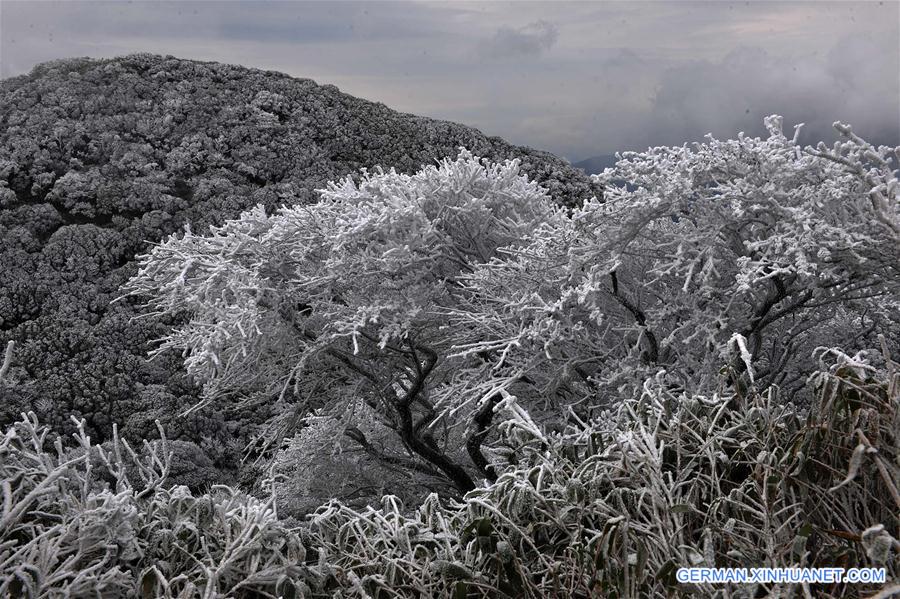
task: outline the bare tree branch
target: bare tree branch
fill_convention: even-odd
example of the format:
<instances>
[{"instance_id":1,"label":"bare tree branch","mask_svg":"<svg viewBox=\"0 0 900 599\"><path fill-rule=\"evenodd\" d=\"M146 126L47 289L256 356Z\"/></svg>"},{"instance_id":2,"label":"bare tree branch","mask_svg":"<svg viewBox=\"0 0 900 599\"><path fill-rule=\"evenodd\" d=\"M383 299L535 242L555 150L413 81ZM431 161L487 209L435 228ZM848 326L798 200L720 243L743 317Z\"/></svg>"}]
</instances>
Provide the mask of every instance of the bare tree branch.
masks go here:
<instances>
[{"instance_id":1,"label":"bare tree branch","mask_svg":"<svg viewBox=\"0 0 900 599\"><path fill-rule=\"evenodd\" d=\"M610 274L613 295L622 306L634 317L636 322L641 328L643 333L642 337L647 340L647 346L646 351L642 353L642 359L649 363L655 363L659 361L659 345L653 332L648 328L647 323L646 314L635 304L620 292L616 271L612 271Z\"/></svg>"}]
</instances>

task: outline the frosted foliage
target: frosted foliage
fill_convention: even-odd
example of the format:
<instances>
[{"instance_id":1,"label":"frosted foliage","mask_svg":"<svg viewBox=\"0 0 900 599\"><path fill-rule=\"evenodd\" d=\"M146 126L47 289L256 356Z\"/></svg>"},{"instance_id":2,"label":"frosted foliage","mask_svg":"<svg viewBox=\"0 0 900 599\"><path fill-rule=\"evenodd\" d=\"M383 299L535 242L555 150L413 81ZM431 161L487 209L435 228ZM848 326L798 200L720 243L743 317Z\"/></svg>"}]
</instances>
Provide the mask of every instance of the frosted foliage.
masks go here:
<instances>
[{"instance_id":1,"label":"frosted foliage","mask_svg":"<svg viewBox=\"0 0 900 599\"><path fill-rule=\"evenodd\" d=\"M842 346L853 352L877 345L875 335L884 334L893 353L900 338L900 234L894 149L874 148L837 123L842 140L833 147L802 148L782 133L780 117L769 117L769 138L712 139L692 147L662 147L626 155L596 179L606 191L571 210L555 207L542 189L522 175L516 162L493 164L464 151L412 175L378 171L328 185L315 205L283 208L272 216L259 207L201 236L188 231L165 241L142 258L140 272L127 286L160 312L187 316L186 323L164 339L159 351L182 349L189 371L206 382L207 400L277 398L276 407L302 417L315 412L344 423L335 427L373 459L449 479L459 491L468 491L514 457L517 443L500 440L496 425L504 419L537 432L563 426L565 417L584 420L616 398L641 392L647 378L661 376L667 386L690 394L778 387L783 398L809 402L808 376L816 347ZM396 434L396 453L377 447L364 431L351 429L346 407L361 400L375 421Z\"/></svg>"},{"instance_id":2,"label":"frosted foliage","mask_svg":"<svg viewBox=\"0 0 900 599\"><path fill-rule=\"evenodd\" d=\"M370 337L380 348L435 326L434 307L453 300L449 282L473 264L494 258L499 247L514 243L551 212L545 194L519 174L516 163L486 166L464 151L456 161L446 161L412 176L389 172L365 173L359 184L348 178L323 190L321 201L315 205L285 208L269 217L260 206L202 237L188 231L155 247L145 258L132 288L142 290L156 284L153 306L162 311L191 310L192 322L164 340L162 348L186 348L188 371L223 388L236 373L253 375L257 382L268 382L267 360L285 344L295 351L282 357L300 365L318 349L336 341L347 340L358 355L362 339ZM280 380L286 374L278 368L274 378ZM311 335L296 335L299 326ZM241 375L240 386L248 385Z\"/></svg>"},{"instance_id":3,"label":"frosted foliage","mask_svg":"<svg viewBox=\"0 0 900 599\"><path fill-rule=\"evenodd\" d=\"M778 384L793 396L804 384L816 346L872 347L877 332L887 333L895 351L900 332L896 316L900 310L900 216L895 149L870 147L846 126L835 124L843 139L832 147L802 148L782 133L780 117L768 118L769 138L712 139L692 147L658 147L643 153L627 153L596 179L605 187L603 200L589 200L567 218L537 229L530 242L510 252L505 261L481 266L462 281L471 292L467 308L454 314L453 325L471 332L465 352L496 351L503 363L530 373L548 385L568 381L585 396L626 386L639 389L645 377L664 371L671 385L696 391L715 385L723 363L760 388ZM746 372L752 360L757 373Z\"/></svg>"},{"instance_id":4,"label":"frosted foliage","mask_svg":"<svg viewBox=\"0 0 900 599\"><path fill-rule=\"evenodd\" d=\"M337 499L349 505L362 506L374 498L388 494L396 496L409 505L415 505L424 498L422 479L428 477L428 473L404 468L403 451L398 451L395 432L374 418L367 406L361 404L349 406L348 413L323 415L316 413L306 418L305 425L278 455L275 465L275 471L278 481L275 490L279 515L301 518L332 499ZM380 460L364 450L351 438L342 433L349 429L355 437L363 434L366 441L376 447Z\"/></svg>"},{"instance_id":5,"label":"frosted foliage","mask_svg":"<svg viewBox=\"0 0 900 599\"><path fill-rule=\"evenodd\" d=\"M559 433L542 434L521 414L504 422L502 436L519 446L517 465L504 468L495 482L469 492L461 501L446 501L433 494L414 506L385 495L379 505L362 507L331 500L301 524L276 511L272 500L261 501L220 485L200 496L166 482L170 454L165 441L149 444L143 461L114 431L112 447L93 447L79 422L74 446L50 442L53 433L29 414L0 435L0 488L5 488L0 530L0 595L15 597L313 598L436 597L508 598L579 597L668 597L851 596L888 597L896 593L900 564L896 527L900 496L900 370L887 353L863 352L852 355L835 349L818 352L818 371L811 373L815 404L806 416L773 391L693 395L673 392L661 377L648 380L641 393L622 400L592 421L575 423ZM834 567L835 563L886 569L888 584L813 585L680 585L674 576L677 567ZM328 423L318 418L308 427L320 447L329 444ZM504 397L504 409L517 411L511 396Z\"/></svg>"},{"instance_id":6,"label":"frosted foliage","mask_svg":"<svg viewBox=\"0 0 900 599\"><path fill-rule=\"evenodd\" d=\"M274 457L256 489L265 501L220 485L201 495L171 484L175 453L164 438L138 454L113 431L111 444L92 446L83 421L75 421L75 446L66 446L33 414L25 415L0 438L0 595L215 597L604 597L890 596L898 590L900 481L900 356L897 150L871 147L840 123L837 145L802 148L782 134L780 118L770 117L768 139L745 138L628 154L598 178L606 194L571 210L559 208L511 162L495 164L466 152L410 175L380 170L330 184L316 204L269 213L261 206L200 236L188 230L151 248L125 289L177 325L157 351L181 350L191 373L204 382L207 404L238 406L267 420L255 464ZM888 585L679 585L673 574L679 566L756 567L835 567L885 567ZM11 344L0 368L0 391L18 374ZM277 116L281 99L262 94L255 108ZM163 412L170 402L148 385Z\"/></svg>"},{"instance_id":7,"label":"frosted foliage","mask_svg":"<svg viewBox=\"0 0 900 599\"><path fill-rule=\"evenodd\" d=\"M486 358L451 358L454 340L448 317L466 291L459 283L460 277L501 255L500 249L514 247L539 227L562 218L562 209L554 206L544 190L521 175L517 160L494 164L462 150L455 160L446 159L413 175L381 170L329 184L315 205L287 207L270 216L260 206L200 237L189 230L168 239L142 258L140 273L129 283L129 290L150 297L150 306L163 313L188 313L188 322L163 340L158 352L174 348L184 351L188 371L206 382L207 397L272 395L282 402L301 402L300 412L321 409L324 414L344 413L346 405L361 397L381 422L397 432L412 454L451 478L461 489L473 485L465 469L448 461L447 454L462 443L450 438L446 414L485 390L470 385L470 373L484 370ZM357 442L365 447L368 441L357 435Z\"/></svg>"},{"instance_id":8,"label":"frosted foliage","mask_svg":"<svg viewBox=\"0 0 900 599\"><path fill-rule=\"evenodd\" d=\"M0 518L0 597L41 597L204 598L284 596L294 588L288 577L300 578L305 552L299 536L278 520L272 501L262 501L220 485L205 494L195 496L184 486L174 485L168 479L172 455L165 439L146 445L141 456L114 432L108 447L92 445L83 421L75 421L76 433L65 444L31 413L3 431L0 440L0 486L3 490L3 509Z\"/></svg>"},{"instance_id":9,"label":"frosted foliage","mask_svg":"<svg viewBox=\"0 0 900 599\"><path fill-rule=\"evenodd\" d=\"M872 351L868 358L831 351L820 353L819 371L812 374L814 408L807 417L770 389L767 393L694 395L673 393L661 378L650 379L640 394L625 398L594 420L551 435L531 436L529 427L508 429L523 443L518 466L506 469L494 484L476 490L448 509L431 496L411 514L386 497L382 507L360 510L335 502L320 509L310 523L336 566L348 569L363 583L352 597L376 596L381 589L397 589L397 596L535 597L753 597L777 595L838 597L862 595L887 597L896 592L896 584L808 586L812 592L805 595L803 585L678 584L675 574L678 567L757 568L831 567L842 558L853 567L884 567L888 581L896 581L900 570L900 543L896 538L900 472L896 466L900 410L900 373L891 359Z\"/></svg>"}]
</instances>

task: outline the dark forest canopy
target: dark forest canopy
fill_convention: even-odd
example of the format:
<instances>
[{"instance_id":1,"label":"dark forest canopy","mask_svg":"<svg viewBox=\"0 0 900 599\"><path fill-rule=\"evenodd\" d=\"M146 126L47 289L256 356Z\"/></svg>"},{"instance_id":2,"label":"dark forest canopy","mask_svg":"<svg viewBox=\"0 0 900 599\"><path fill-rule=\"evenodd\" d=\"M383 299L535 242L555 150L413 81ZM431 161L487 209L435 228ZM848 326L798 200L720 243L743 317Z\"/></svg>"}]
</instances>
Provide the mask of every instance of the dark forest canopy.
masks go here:
<instances>
[{"instance_id":1,"label":"dark forest canopy","mask_svg":"<svg viewBox=\"0 0 900 599\"><path fill-rule=\"evenodd\" d=\"M87 420L88 432L101 441L116 421L127 437L154 436L153 420L160 417L172 436L201 444L205 453L217 463L230 463L250 434L240 416L203 413L186 420L173 417L197 401L197 386L185 375L179 355L147 360L148 345L172 324L137 314L130 301L111 304L123 282L135 273L133 256L187 224L201 231L260 203L269 210L286 203L310 203L327 182L375 165L410 173L465 146L478 155L495 160L520 158L524 173L547 189L554 201L571 205L598 192L583 173L551 154L509 144L466 126L409 115L340 92L336 87L268 71L144 54L108 60L74 59L41 64L28 75L0 81L0 298L0 342L17 341L16 360L0 402L0 422L7 423L25 409L34 409L47 423L66 424L69 413Z\"/></svg>"}]
</instances>

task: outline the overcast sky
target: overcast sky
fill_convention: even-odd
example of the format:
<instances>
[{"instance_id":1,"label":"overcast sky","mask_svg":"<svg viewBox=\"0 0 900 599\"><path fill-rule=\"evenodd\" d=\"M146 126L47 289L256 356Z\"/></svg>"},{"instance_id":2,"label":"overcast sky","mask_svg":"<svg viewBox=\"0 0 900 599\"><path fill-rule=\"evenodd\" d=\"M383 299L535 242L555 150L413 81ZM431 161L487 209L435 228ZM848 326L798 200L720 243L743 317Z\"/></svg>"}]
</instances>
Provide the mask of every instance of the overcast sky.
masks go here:
<instances>
[{"instance_id":1,"label":"overcast sky","mask_svg":"<svg viewBox=\"0 0 900 599\"><path fill-rule=\"evenodd\" d=\"M108 57L143 51L264 68L334 84L349 94L382 102L397 110L461 122L514 142L551 151L576 161L589 156L700 139L707 131L726 138L740 131L761 135L763 115L784 114L787 126L806 121L807 139L832 139L831 122L842 119L873 141L900 145L900 2L893 0L857 2L533 2L498 3L205 1L201 2L61 2L0 0L0 78L26 73L38 62L70 56Z\"/></svg>"}]
</instances>

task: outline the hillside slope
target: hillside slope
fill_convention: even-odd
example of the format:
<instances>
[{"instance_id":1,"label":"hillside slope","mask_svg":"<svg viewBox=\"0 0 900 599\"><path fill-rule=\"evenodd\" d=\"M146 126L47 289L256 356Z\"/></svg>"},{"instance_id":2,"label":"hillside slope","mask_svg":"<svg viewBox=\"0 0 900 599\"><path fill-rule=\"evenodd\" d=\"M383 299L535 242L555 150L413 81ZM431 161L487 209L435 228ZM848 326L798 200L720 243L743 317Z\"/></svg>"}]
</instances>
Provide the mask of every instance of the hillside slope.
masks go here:
<instances>
[{"instance_id":1,"label":"hillside slope","mask_svg":"<svg viewBox=\"0 0 900 599\"><path fill-rule=\"evenodd\" d=\"M247 416L206 412L186 420L176 414L197 400L198 390L183 372L178 355L147 361L148 340L165 335L167 324L154 317L140 316L128 300L114 302L121 284L136 271L132 258L148 245L188 224L198 231L260 203L271 209L281 204L314 201L317 188L348 173L380 165L408 172L464 147L490 159L521 157L526 173L543 184L560 203L572 204L597 193L586 175L550 154L514 146L466 126L408 115L340 92L337 88L278 73L150 55L135 55L111 60L72 59L39 65L28 75L0 82L0 287L0 343L13 339L18 345L10 377L12 385L0 388L0 424L5 424L25 409L35 409L44 422L64 425L70 414L85 418L95 440L104 440L117 422L127 437L154 436L153 420L159 418L173 436L199 444L206 455L193 456L186 468L211 461L230 464L252 431Z\"/></svg>"}]
</instances>

